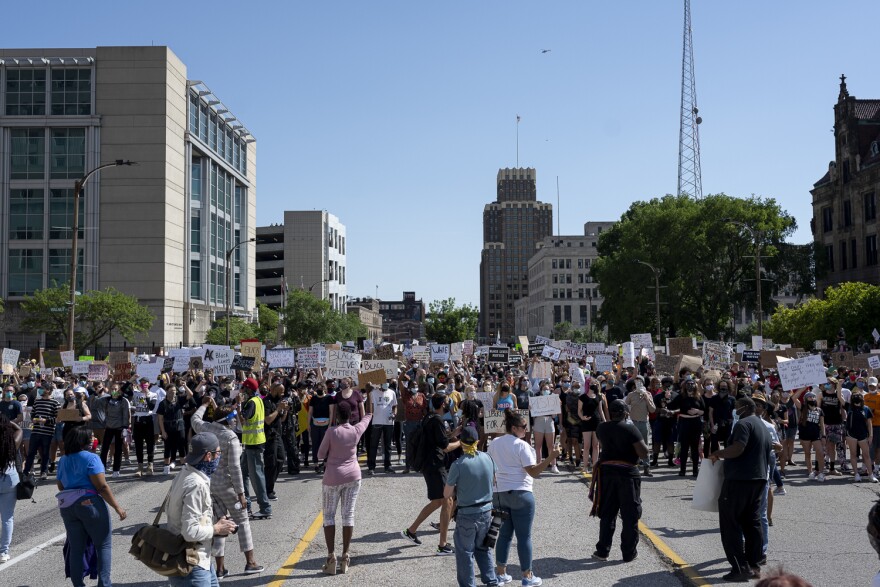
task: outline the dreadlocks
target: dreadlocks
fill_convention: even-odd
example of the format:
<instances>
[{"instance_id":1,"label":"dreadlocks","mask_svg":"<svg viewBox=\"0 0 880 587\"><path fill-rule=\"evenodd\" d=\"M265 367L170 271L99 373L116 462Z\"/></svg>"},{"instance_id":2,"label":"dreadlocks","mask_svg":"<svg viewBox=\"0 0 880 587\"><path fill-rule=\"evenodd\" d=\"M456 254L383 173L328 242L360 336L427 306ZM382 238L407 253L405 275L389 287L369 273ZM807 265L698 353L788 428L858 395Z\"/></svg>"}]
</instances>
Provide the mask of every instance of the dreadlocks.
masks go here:
<instances>
[{"instance_id":1,"label":"dreadlocks","mask_svg":"<svg viewBox=\"0 0 880 587\"><path fill-rule=\"evenodd\" d=\"M15 466L16 460L16 452L17 448L15 444L15 439L16 429L5 415L0 414L0 472L5 472L10 465Z\"/></svg>"}]
</instances>

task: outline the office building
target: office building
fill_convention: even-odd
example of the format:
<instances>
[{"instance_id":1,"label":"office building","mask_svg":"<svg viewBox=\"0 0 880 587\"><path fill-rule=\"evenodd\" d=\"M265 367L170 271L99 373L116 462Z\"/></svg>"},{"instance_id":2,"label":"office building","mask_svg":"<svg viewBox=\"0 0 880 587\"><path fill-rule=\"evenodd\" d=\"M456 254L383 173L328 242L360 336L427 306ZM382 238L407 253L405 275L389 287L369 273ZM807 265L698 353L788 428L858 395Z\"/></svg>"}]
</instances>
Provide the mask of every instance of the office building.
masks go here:
<instances>
[{"instance_id":1,"label":"office building","mask_svg":"<svg viewBox=\"0 0 880 587\"><path fill-rule=\"evenodd\" d=\"M30 333L17 327L22 297L70 278L74 182L102 163L128 159L138 163L133 167L111 167L91 176L82 194L79 210L77 290L84 291L112 287L134 296L156 316L150 331L133 342L143 347L200 344L213 321L224 312L228 294L236 314L250 316L254 310L254 246L239 246L227 267L226 251L255 234L256 148L254 137L203 81L191 80L185 64L167 47L104 47L77 49L0 49L0 251L0 293L11 315L4 339L21 348L58 345L58 333ZM110 333L105 344L119 347L125 342L117 333ZM227 293L226 278L231 272L231 291Z\"/></svg>"},{"instance_id":2,"label":"office building","mask_svg":"<svg viewBox=\"0 0 880 587\"><path fill-rule=\"evenodd\" d=\"M483 213L483 246L480 265L480 321L479 334L482 341L501 339L505 343L513 343L517 337L514 304L529 293L528 262L536 251L538 243L552 234L552 205L537 200L536 172L534 168L505 168L498 171L496 183L496 201L485 205Z\"/></svg>"},{"instance_id":3,"label":"office building","mask_svg":"<svg viewBox=\"0 0 880 587\"><path fill-rule=\"evenodd\" d=\"M398 301L390 301L380 300L379 305L379 311L382 316L382 324L384 342L405 343L425 338L425 305L422 299L416 299L415 292L403 292L403 299Z\"/></svg>"},{"instance_id":4,"label":"office building","mask_svg":"<svg viewBox=\"0 0 880 587\"><path fill-rule=\"evenodd\" d=\"M880 191L880 99L857 99L848 93L845 76L841 76L839 97L834 107L834 121L835 159L830 162L826 174L815 184L812 191L813 215L811 226L814 240L818 247L817 295L821 297L828 286L850 281L857 281L880 284L880 265L878 261L878 235L877 198Z\"/></svg>"},{"instance_id":5,"label":"office building","mask_svg":"<svg viewBox=\"0 0 880 587\"><path fill-rule=\"evenodd\" d=\"M348 300L346 282L346 229L336 216L325 211L284 211L284 223L256 228L256 299L270 307L279 308L285 303L282 297L282 288L286 287L288 291L298 288L308 291L319 299L328 300L336 311L345 312Z\"/></svg>"},{"instance_id":6,"label":"office building","mask_svg":"<svg viewBox=\"0 0 880 587\"><path fill-rule=\"evenodd\" d=\"M598 312L602 302L598 284L593 278L590 271L593 263L598 257L597 248L598 238L601 232L612 227L614 222L586 222L583 236L548 236L538 243L538 250L528 261L528 271L529 281L528 294L515 302L515 322L518 335L525 335L532 339L539 335L549 337L555 325L566 321L576 328L600 331L597 324Z\"/></svg>"},{"instance_id":7,"label":"office building","mask_svg":"<svg viewBox=\"0 0 880 587\"><path fill-rule=\"evenodd\" d=\"M360 322L366 327L368 332L367 338L377 342L382 338L383 332L383 319L380 310L380 301L369 297L367 298L355 298L349 301L347 308L348 313L356 314Z\"/></svg>"}]
</instances>

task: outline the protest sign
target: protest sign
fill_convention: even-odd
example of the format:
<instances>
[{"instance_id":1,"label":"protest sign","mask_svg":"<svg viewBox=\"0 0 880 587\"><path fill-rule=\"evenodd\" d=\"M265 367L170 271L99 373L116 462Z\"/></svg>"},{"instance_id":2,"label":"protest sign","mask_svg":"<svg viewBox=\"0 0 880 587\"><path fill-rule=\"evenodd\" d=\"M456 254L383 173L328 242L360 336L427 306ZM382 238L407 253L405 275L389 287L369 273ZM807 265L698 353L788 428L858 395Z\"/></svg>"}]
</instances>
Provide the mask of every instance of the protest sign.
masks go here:
<instances>
[{"instance_id":1,"label":"protest sign","mask_svg":"<svg viewBox=\"0 0 880 587\"><path fill-rule=\"evenodd\" d=\"M636 350L643 348L653 348L652 337L650 333L642 333L638 334L631 334L630 337L632 343L633 343Z\"/></svg>"},{"instance_id":2,"label":"protest sign","mask_svg":"<svg viewBox=\"0 0 880 587\"><path fill-rule=\"evenodd\" d=\"M853 357L853 363L850 367L854 369L868 369L870 366L868 360L871 355L866 353L867 354L858 354Z\"/></svg>"},{"instance_id":3,"label":"protest sign","mask_svg":"<svg viewBox=\"0 0 880 587\"><path fill-rule=\"evenodd\" d=\"M200 371L204 369L203 362L203 357L198 355L190 356L189 363L189 369L195 371Z\"/></svg>"},{"instance_id":4,"label":"protest sign","mask_svg":"<svg viewBox=\"0 0 880 587\"><path fill-rule=\"evenodd\" d=\"M626 368L630 367L634 367L635 353L634 346L632 342L626 342L621 345L622 347L622 366Z\"/></svg>"},{"instance_id":5,"label":"protest sign","mask_svg":"<svg viewBox=\"0 0 880 587\"><path fill-rule=\"evenodd\" d=\"M131 379L133 374L134 364L130 362L125 363L118 363L113 366L113 382L123 382ZM92 380L92 369L94 364L89 367L89 379Z\"/></svg>"},{"instance_id":6,"label":"protest sign","mask_svg":"<svg viewBox=\"0 0 880 587\"><path fill-rule=\"evenodd\" d=\"M252 370L256 359L253 357L248 357L241 355L234 357L231 366L231 370L236 371L245 371Z\"/></svg>"},{"instance_id":7,"label":"protest sign","mask_svg":"<svg viewBox=\"0 0 880 587\"><path fill-rule=\"evenodd\" d=\"M880 341L880 331L875 327L872 331L872 335L875 341L876 342Z\"/></svg>"},{"instance_id":8,"label":"protest sign","mask_svg":"<svg viewBox=\"0 0 880 587\"><path fill-rule=\"evenodd\" d=\"M552 365L548 362L541 361L532 364L529 376L533 379L550 379L552 375Z\"/></svg>"},{"instance_id":9,"label":"protest sign","mask_svg":"<svg viewBox=\"0 0 880 587\"><path fill-rule=\"evenodd\" d=\"M814 341L814 349L817 350L827 350L827 340L818 340Z\"/></svg>"},{"instance_id":10,"label":"protest sign","mask_svg":"<svg viewBox=\"0 0 880 587\"><path fill-rule=\"evenodd\" d=\"M535 343L538 344L552 344L553 340L549 338L542 336L536 336L535 339Z\"/></svg>"},{"instance_id":11,"label":"protest sign","mask_svg":"<svg viewBox=\"0 0 880 587\"><path fill-rule=\"evenodd\" d=\"M597 354L594 358L595 366L595 370L599 373L609 372L613 370L613 356L606 354Z\"/></svg>"},{"instance_id":12,"label":"protest sign","mask_svg":"<svg viewBox=\"0 0 880 587\"><path fill-rule=\"evenodd\" d=\"M295 352L293 348L274 348L266 350L266 358L269 364L269 367L273 369L280 368L295 368Z\"/></svg>"},{"instance_id":13,"label":"protest sign","mask_svg":"<svg viewBox=\"0 0 880 587\"><path fill-rule=\"evenodd\" d=\"M586 383L585 379L584 374L577 362L569 362L569 374L571 378L572 382L578 382L583 388Z\"/></svg>"},{"instance_id":14,"label":"protest sign","mask_svg":"<svg viewBox=\"0 0 880 587\"><path fill-rule=\"evenodd\" d=\"M545 344L541 354L542 357L546 357L553 361L559 360L561 352L559 349L548 344Z\"/></svg>"},{"instance_id":15,"label":"protest sign","mask_svg":"<svg viewBox=\"0 0 880 587\"><path fill-rule=\"evenodd\" d=\"M4 348L2 352L2 359L0 359L0 367L2 367L2 372L8 374L14 371L19 359L20 351L15 349Z\"/></svg>"},{"instance_id":16,"label":"protest sign","mask_svg":"<svg viewBox=\"0 0 880 587\"><path fill-rule=\"evenodd\" d=\"M471 356L474 354L475 344L473 340L467 340L463 342L463 355Z\"/></svg>"},{"instance_id":17,"label":"protest sign","mask_svg":"<svg viewBox=\"0 0 880 587\"><path fill-rule=\"evenodd\" d=\"M75 361L72 368L72 374L89 374L89 366L91 365L92 361Z\"/></svg>"},{"instance_id":18,"label":"protest sign","mask_svg":"<svg viewBox=\"0 0 880 587\"><path fill-rule=\"evenodd\" d=\"M761 350L760 355L761 359L760 360L761 365L765 368L774 368L777 364L777 353L773 351L767 350Z\"/></svg>"},{"instance_id":19,"label":"protest sign","mask_svg":"<svg viewBox=\"0 0 880 587\"><path fill-rule=\"evenodd\" d=\"M444 363L448 362L450 353L450 345L446 344L430 344L430 358L431 362Z\"/></svg>"},{"instance_id":20,"label":"protest sign","mask_svg":"<svg viewBox=\"0 0 880 587\"><path fill-rule=\"evenodd\" d=\"M398 363L396 359L382 360L367 360L362 360L361 368L362 372L368 372L381 369L385 372L385 379L395 379L398 375Z\"/></svg>"},{"instance_id":21,"label":"protest sign","mask_svg":"<svg viewBox=\"0 0 880 587\"><path fill-rule=\"evenodd\" d=\"M503 410L498 410L484 409L484 430L486 434L498 433L502 434L505 432L504 419L505 415ZM529 425L529 410L513 410L523 416L526 423L526 427L527 431L530 430Z\"/></svg>"},{"instance_id":22,"label":"protest sign","mask_svg":"<svg viewBox=\"0 0 880 587\"><path fill-rule=\"evenodd\" d=\"M517 365L522 359L522 355L515 353L510 353L508 363L511 365Z\"/></svg>"},{"instance_id":23,"label":"protest sign","mask_svg":"<svg viewBox=\"0 0 880 587\"><path fill-rule=\"evenodd\" d=\"M296 366L302 369L316 369L320 367L319 358L319 349L315 347L306 347L297 349L296 348L295 357Z\"/></svg>"},{"instance_id":24,"label":"protest sign","mask_svg":"<svg viewBox=\"0 0 880 587\"><path fill-rule=\"evenodd\" d=\"M729 369L732 358L732 348L728 345L724 343L707 341L703 343L703 364L706 369L714 369L725 370Z\"/></svg>"},{"instance_id":25,"label":"protest sign","mask_svg":"<svg viewBox=\"0 0 880 587\"><path fill-rule=\"evenodd\" d=\"M42 354L43 366L47 368L60 368L64 366L61 357L60 351L54 350L44 350Z\"/></svg>"},{"instance_id":26,"label":"protest sign","mask_svg":"<svg viewBox=\"0 0 880 587\"><path fill-rule=\"evenodd\" d=\"M172 367L171 368L174 372L181 373L186 372L189 367L189 359L191 354L189 348L175 348L169 350L169 357L173 359Z\"/></svg>"},{"instance_id":27,"label":"protest sign","mask_svg":"<svg viewBox=\"0 0 880 587\"><path fill-rule=\"evenodd\" d=\"M546 396L534 396L529 399L529 412L532 417L557 415L561 413L561 405L559 395L553 394Z\"/></svg>"},{"instance_id":28,"label":"protest sign","mask_svg":"<svg viewBox=\"0 0 880 587\"><path fill-rule=\"evenodd\" d=\"M429 347L425 345L412 345L412 358L419 362L429 363L431 360L431 355Z\"/></svg>"},{"instance_id":29,"label":"protest sign","mask_svg":"<svg viewBox=\"0 0 880 587\"><path fill-rule=\"evenodd\" d=\"M601 354L606 352L606 347L604 343L598 342L593 342L589 343L585 343L585 349L587 353L592 355Z\"/></svg>"},{"instance_id":30,"label":"protest sign","mask_svg":"<svg viewBox=\"0 0 880 587\"><path fill-rule=\"evenodd\" d=\"M756 363L761 360L761 351L757 350L744 350L741 354L741 358L742 362Z\"/></svg>"},{"instance_id":31,"label":"protest sign","mask_svg":"<svg viewBox=\"0 0 880 587\"><path fill-rule=\"evenodd\" d=\"M494 400L494 392L485 392L479 391L475 393L475 398L480 401L481 401L485 410L492 409L495 407Z\"/></svg>"},{"instance_id":32,"label":"protest sign","mask_svg":"<svg viewBox=\"0 0 880 587\"><path fill-rule=\"evenodd\" d=\"M702 365L702 360L700 357L696 357L692 355L682 355L679 361L677 369L674 371L673 375L677 381L678 380L678 376L681 369L687 367L692 373L696 373Z\"/></svg>"},{"instance_id":33,"label":"protest sign","mask_svg":"<svg viewBox=\"0 0 880 587\"><path fill-rule=\"evenodd\" d=\"M825 383L827 379L826 371L822 359L819 355L812 355L799 359L788 360L777 364L777 368L783 389L788 391L803 387Z\"/></svg>"},{"instance_id":34,"label":"protest sign","mask_svg":"<svg viewBox=\"0 0 880 587\"><path fill-rule=\"evenodd\" d=\"M752 350L764 350L763 338L760 336L751 336L751 346Z\"/></svg>"},{"instance_id":35,"label":"protest sign","mask_svg":"<svg viewBox=\"0 0 880 587\"><path fill-rule=\"evenodd\" d=\"M854 361L854 356L852 352L834 352L831 357L832 362L835 367L841 367L841 366L853 368L855 366Z\"/></svg>"},{"instance_id":36,"label":"protest sign","mask_svg":"<svg viewBox=\"0 0 880 587\"><path fill-rule=\"evenodd\" d=\"M83 421L83 417L78 409L74 408L70 408L66 409L62 408L57 410L56 421L61 423L70 422L79 422Z\"/></svg>"},{"instance_id":37,"label":"protest sign","mask_svg":"<svg viewBox=\"0 0 880 587\"><path fill-rule=\"evenodd\" d=\"M136 373L139 378L142 377L146 378L149 382L155 382L161 373L164 363L164 361L160 359L155 362L149 363L142 363L136 366Z\"/></svg>"},{"instance_id":38,"label":"protest sign","mask_svg":"<svg viewBox=\"0 0 880 587\"><path fill-rule=\"evenodd\" d=\"M72 367L74 361L76 360L75 355L75 351L69 350L71 351L61 351L60 354L62 365L67 368Z\"/></svg>"},{"instance_id":39,"label":"protest sign","mask_svg":"<svg viewBox=\"0 0 880 587\"><path fill-rule=\"evenodd\" d=\"M766 349L769 350L774 348L774 343L772 339L764 338L763 337L762 344L762 349Z\"/></svg>"},{"instance_id":40,"label":"protest sign","mask_svg":"<svg viewBox=\"0 0 880 587\"><path fill-rule=\"evenodd\" d=\"M538 356L542 356L543 350L546 346L543 344L536 344L534 343L529 345L528 350L528 355L531 357Z\"/></svg>"},{"instance_id":41,"label":"protest sign","mask_svg":"<svg viewBox=\"0 0 880 587\"><path fill-rule=\"evenodd\" d=\"M459 342L450 344L450 360L457 361L461 361L463 358L463 343Z\"/></svg>"},{"instance_id":42,"label":"protest sign","mask_svg":"<svg viewBox=\"0 0 880 587\"><path fill-rule=\"evenodd\" d=\"M115 368L117 364L133 363L132 353L124 351L118 351L114 352L110 352L108 355L107 361L109 365Z\"/></svg>"},{"instance_id":43,"label":"protest sign","mask_svg":"<svg viewBox=\"0 0 880 587\"><path fill-rule=\"evenodd\" d=\"M569 358L580 359L587 355L587 348L586 344L577 343L571 342L567 342L563 348L563 352L566 353Z\"/></svg>"},{"instance_id":44,"label":"protest sign","mask_svg":"<svg viewBox=\"0 0 880 587\"><path fill-rule=\"evenodd\" d=\"M374 349L374 344L373 340L369 339L364 339L363 342L363 349L365 353L368 352L372 352Z\"/></svg>"},{"instance_id":45,"label":"protest sign","mask_svg":"<svg viewBox=\"0 0 880 587\"><path fill-rule=\"evenodd\" d=\"M867 360L870 369L876 370L880 370L880 355L873 354L868 356Z\"/></svg>"},{"instance_id":46,"label":"protest sign","mask_svg":"<svg viewBox=\"0 0 880 587\"><path fill-rule=\"evenodd\" d=\"M362 389L367 383L371 383L377 386L380 386L386 382L387 378L384 369L377 369L379 370L365 371L358 372L357 377L358 384Z\"/></svg>"},{"instance_id":47,"label":"protest sign","mask_svg":"<svg viewBox=\"0 0 880 587\"><path fill-rule=\"evenodd\" d=\"M327 354L327 363L325 373L326 378L340 378L349 377L356 378L361 367L361 355L340 350L329 350Z\"/></svg>"},{"instance_id":48,"label":"protest sign","mask_svg":"<svg viewBox=\"0 0 880 587\"><path fill-rule=\"evenodd\" d=\"M654 361L656 357L653 347L642 347L639 352L640 357L645 357L651 361Z\"/></svg>"},{"instance_id":49,"label":"protest sign","mask_svg":"<svg viewBox=\"0 0 880 587\"><path fill-rule=\"evenodd\" d=\"M678 355L671 356L669 355L658 355L655 357L654 364L655 372L659 375L671 375L675 373L679 362L682 356Z\"/></svg>"},{"instance_id":50,"label":"protest sign","mask_svg":"<svg viewBox=\"0 0 880 587\"><path fill-rule=\"evenodd\" d=\"M262 355L262 346L259 340L253 339L245 339L240 341L240 351L242 356L252 357L256 359L260 359Z\"/></svg>"},{"instance_id":51,"label":"protest sign","mask_svg":"<svg viewBox=\"0 0 880 587\"><path fill-rule=\"evenodd\" d=\"M489 363L503 363L505 364L509 362L509 351L508 347L496 347L494 346L489 348L488 353L488 359Z\"/></svg>"},{"instance_id":52,"label":"protest sign","mask_svg":"<svg viewBox=\"0 0 880 587\"><path fill-rule=\"evenodd\" d=\"M667 339L667 355L695 355L699 353L694 347L693 339L689 337L673 337Z\"/></svg>"},{"instance_id":53,"label":"protest sign","mask_svg":"<svg viewBox=\"0 0 880 587\"><path fill-rule=\"evenodd\" d=\"M520 347L522 351L527 352L527 351L529 347L529 341L527 336L523 336L521 335L517 337L517 339Z\"/></svg>"},{"instance_id":54,"label":"protest sign","mask_svg":"<svg viewBox=\"0 0 880 587\"><path fill-rule=\"evenodd\" d=\"M89 365L88 370L88 381L105 381L109 375L109 367L106 363L100 362L96 362ZM130 375L131 371L129 366L128 374Z\"/></svg>"},{"instance_id":55,"label":"protest sign","mask_svg":"<svg viewBox=\"0 0 880 587\"><path fill-rule=\"evenodd\" d=\"M204 361L203 361L205 369L215 369L219 367L226 367L230 366L235 354L234 350L228 347L224 347L222 348L205 348ZM292 363L289 367L293 367Z\"/></svg>"}]
</instances>

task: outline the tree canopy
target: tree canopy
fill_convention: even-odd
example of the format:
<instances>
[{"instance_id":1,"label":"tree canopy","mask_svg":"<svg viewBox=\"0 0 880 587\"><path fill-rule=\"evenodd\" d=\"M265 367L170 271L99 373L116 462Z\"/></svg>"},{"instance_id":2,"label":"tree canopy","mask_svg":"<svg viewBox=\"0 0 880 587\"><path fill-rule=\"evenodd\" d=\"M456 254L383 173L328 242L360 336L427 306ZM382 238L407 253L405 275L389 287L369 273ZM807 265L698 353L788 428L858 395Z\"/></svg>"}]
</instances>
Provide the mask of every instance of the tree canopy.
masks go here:
<instances>
[{"instance_id":1,"label":"tree canopy","mask_svg":"<svg viewBox=\"0 0 880 587\"><path fill-rule=\"evenodd\" d=\"M318 342L349 341L367 336L368 330L360 321L357 315L336 312L328 301L315 298L307 291L295 289L289 292L283 318L286 330L285 341L292 345Z\"/></svg>"},{"instance_id":2,"label":"tree canopy","mask_svg":"<svg viewBox=\"0 0 880 587\"><path fill-rule=\"evenodd\" d=\"M75 317L75 335L74 346L75 350L88 349L113 331L117 332L127 340L136 340L137 336L148 331L153 323L154 315L134 297L123 293L111 287L104 290L92 290L76 296ZM70 292L67 283L38 291L22 300L22 306L25 316L22 322L22 327L37 332L46 332L59 336L69 348L68 334L69 306Z\"/></svg>"},{"instance_id":3,"label":"tree canopy","mask_svg":"<svg viewBox=\"0 0 880 587\"><path fill-rule=\"evenodd\" d=\"M661 328L667 336L702 333L708 338L716 338L726 330L731 320L733 304L754 308L756 296L754 240L749 232L727 219L735 220L756 230L760 241L764 280L778 272L785 262L787 277L812 284L811 255L795 257L784 241L796 228L796 221L771 198L737 198L718 193L697 200L687 195L669 196L633 203L615 226L600 236L598 243L599 258L592 266L591 273L604 299L599 316L600 323L608 327L611 339L625 340L631 333L656 331L655 284L653 271L637 261L649 263L658 270L661 289ZM762 304L765 311L772 308L773 287L762 284Z\"/></svg>"},{"instance_id":4,"label":"tree canopy","mask_svg":"<svg viewBox=\"0 0 880 587\"><path fill-rule=\"evenodd\" d=\"M570 322L564 321L554 325L550 338L557 340L567 340L580 343L605 341L606 337L604 332L593 325L593 327L576 328Z\"/></svg>"},{"instance_id":5,"label":"tree canopy","mask_svg":"<svg viewBox=\"0 0 880 587\"><path fill-rule=\"evenodd\" d=\"M257 338L257 330L254 324L250 323L239 317L232 316L229 321L230 329L229 345L234 345L243 339L248 339ZM222 345L226 344L226 325L227 319L224 317L214 322L213 326L206 334L205 340L206 344Z\"/></svg>"},{"instance_id":6,"label":"tree canopy","mask_svg":"<svg viewBox=\"0 0 880 587\"><path fill-rule=\"evenodd\" d=\"M436 300L430 303L425 325L427 338L440 344L446 344L475 339L479 313L478 309L474 306L467 304L456 307L455 298L448 298L444 300Z\"/></svg>"}]
</instances>

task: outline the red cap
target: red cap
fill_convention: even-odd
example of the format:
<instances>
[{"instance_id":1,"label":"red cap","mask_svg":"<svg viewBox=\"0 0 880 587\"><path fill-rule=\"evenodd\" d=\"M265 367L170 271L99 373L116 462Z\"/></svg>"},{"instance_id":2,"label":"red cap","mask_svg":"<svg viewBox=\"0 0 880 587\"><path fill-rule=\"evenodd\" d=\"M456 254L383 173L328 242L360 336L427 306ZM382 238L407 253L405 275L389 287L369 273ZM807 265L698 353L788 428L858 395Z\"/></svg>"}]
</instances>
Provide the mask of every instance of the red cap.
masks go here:
<instances>
[{"instance_id":1,"label":"red cap","mask_svg":"<svg viewBox=\"0 0 880 587\"><path fill-rule=\"evenodd\" d=\"M247 388L255 392L259 387L258 383L253 377L249 377L242 383L242 387Z\"/></svg>"}]
</instances>

